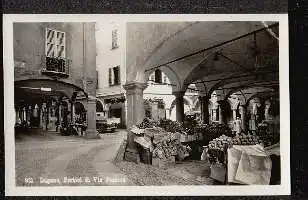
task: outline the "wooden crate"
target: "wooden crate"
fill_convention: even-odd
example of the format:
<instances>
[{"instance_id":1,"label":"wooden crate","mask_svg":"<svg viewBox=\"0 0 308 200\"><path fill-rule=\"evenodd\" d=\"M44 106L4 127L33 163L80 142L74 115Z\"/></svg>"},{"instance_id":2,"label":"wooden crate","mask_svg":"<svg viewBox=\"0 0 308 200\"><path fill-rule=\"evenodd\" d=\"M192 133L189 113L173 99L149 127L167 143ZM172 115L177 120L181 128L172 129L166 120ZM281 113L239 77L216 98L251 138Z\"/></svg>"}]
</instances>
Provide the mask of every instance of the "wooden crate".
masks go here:
<instances>
[{"instance_id":1,"label":"wooden crate","mask_svg":"<svg viewBox=\"0 0 308 200\"><path fill-rule=\"evenodd\" d=\"M222 183L226 183L226 177L227 169L225 165L212 164L210 168L211 168L210 177Z\"/></svg>"}]
</instances>

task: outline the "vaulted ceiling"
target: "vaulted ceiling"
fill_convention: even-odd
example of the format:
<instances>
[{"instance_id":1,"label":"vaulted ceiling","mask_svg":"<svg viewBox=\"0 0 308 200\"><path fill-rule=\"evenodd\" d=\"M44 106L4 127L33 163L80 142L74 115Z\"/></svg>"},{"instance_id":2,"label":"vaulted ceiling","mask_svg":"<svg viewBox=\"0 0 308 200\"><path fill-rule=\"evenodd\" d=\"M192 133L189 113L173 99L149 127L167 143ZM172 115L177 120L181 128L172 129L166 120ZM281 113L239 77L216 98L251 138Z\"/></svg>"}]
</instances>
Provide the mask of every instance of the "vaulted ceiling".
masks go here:
<instances>
[{"instance_id":1,"label":"vaulted ceiling","mask_svg":"<svg viewBox=\"0 0 308 200\"><path fill-rule=\"evenodd\" d=\"M272 22L236 21L238 22L228 21L223 22L215 21L202 21L198 22L171 22L127 23L127 52L126 56L127 72L127 82L135 81L140 82L145 82L146 77L144 74L158 68L162 69L168 76L172 84L178 85L173 89L185 91L190 83L198 83L196 86L207 93L212 92L216 89L221 89L225 87L239 88L246 86L253 87L255 83L259 86L269 84L277 84L274 88L276 91L279 80L279 67L278 24ZM232 93L232 89L227 89L225 93ZM269 25L270 29L264 28Z\"/></svg>"}]
</instances>

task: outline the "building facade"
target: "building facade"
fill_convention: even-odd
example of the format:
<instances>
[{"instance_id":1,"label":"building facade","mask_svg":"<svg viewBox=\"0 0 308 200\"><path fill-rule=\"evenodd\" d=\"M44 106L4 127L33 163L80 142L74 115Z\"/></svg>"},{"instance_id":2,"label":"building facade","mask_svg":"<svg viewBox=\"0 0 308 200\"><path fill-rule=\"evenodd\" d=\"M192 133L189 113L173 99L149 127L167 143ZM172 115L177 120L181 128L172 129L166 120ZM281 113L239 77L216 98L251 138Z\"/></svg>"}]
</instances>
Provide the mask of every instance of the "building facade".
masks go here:
<instances>
[{"instance_id":1,"label":"building facade","mask_svg":"<svg viewBox=\"0 0 308 200\"><path fill-rule=\"evenodd\" d=\"M121 128L126 126L126 110L125 91L123 87L126 79L125 58L125 23L108 21L98 22L96 31L97 39L97 67L98 81L96 93L97 100L99 101L103 108L99 113L108 119L112 119L120 124Z\"/></svg>"},{"instance_id":2,"label":"building facade","mask_svg":"<svg viewBox=\"0 0 308 200\"><path fill-rule=\"evenodd\" d=\"M95 99L97 78L96 71L96 52L95 23L45 23L14 23L13 29L14 35L14 61L15 101L16 124L25 124L32 128L36 128L48 130L54 130L58 131L63 126L75 125L77 123L85 123L87 127L86 135L89 137L95 137L96 133L95 116Z\"/></svg>"}]
</instances>

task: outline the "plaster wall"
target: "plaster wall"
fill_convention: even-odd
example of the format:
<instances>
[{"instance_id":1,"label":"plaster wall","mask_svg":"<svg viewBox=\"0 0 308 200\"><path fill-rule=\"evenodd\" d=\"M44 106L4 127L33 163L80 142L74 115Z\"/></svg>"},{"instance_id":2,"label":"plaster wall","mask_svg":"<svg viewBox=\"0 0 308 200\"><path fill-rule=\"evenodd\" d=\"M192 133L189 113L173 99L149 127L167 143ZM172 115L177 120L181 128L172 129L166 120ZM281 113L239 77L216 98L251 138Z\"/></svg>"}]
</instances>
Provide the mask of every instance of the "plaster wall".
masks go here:
<instances>
[{"instance_id":1,"label":"plaster wall","mask_svg":"<svg viewBox=\"0 0 308 200\"><path fill-rule=\"evenodd\" d=\"M85 89L90 95L95 95L96 78L96 74L95 70L96 66L96 51L95 44L96 46L95 35L95 23L14 23L13 28L14 52L14 60L15 64L14 69L14 81L32 79L49 79L51 78L41 73L43 66L43 59L45 55L45 32L46 28L49 28L65 32L66 34L66 58L71 59L72 62L69 71L69 78L60 78L59 80L69 83L71 83ZM88 84L85 88L84 86L83 80L88 80Z\"/></svg>"},{"instance_id":2,"label":"plaster wall","mask_svg":"<svg viewBox=\"0 0 308 200\"><path fill-rule=\"evenodd\" d=\"M98 22L96 31L97 45L97 65L96 69L98 72L98 81L97 96L104 96L120 94L126 92L122 86L126 82L126 78L125 47L125 23L119 21L115 22L111 21L104 22ZM109 73L108 69L112 67L117 67L115 66L120 66L120 85L109 86ZM113 49L112 48L112 31L117 28L118 36L118 47Z\"/></svg>"}]
</instances>

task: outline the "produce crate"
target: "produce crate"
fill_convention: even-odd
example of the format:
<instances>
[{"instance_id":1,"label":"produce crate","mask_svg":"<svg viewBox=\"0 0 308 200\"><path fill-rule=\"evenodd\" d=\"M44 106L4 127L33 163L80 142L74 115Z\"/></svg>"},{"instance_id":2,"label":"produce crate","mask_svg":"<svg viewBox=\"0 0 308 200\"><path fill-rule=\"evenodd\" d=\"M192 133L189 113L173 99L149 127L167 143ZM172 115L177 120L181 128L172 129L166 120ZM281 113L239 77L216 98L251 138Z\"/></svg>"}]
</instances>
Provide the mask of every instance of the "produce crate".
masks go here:
<instances>
[{"instance_id":1,"label":"produce crate","mask_svg":"<svg viewBox=\"0 0 308 200\"><path fill-rule=\"evenodd\" d=\"M158 157L152 158L152 165L158 167L162 167L166 165L175 163L175 156L171 156L171 157L163 159L157 158Z\"/></svg>"},{"instance_id":2,"label":"produce crate","mask_svg":"<svg viewBox=\"0 0 308 200\"><path fill-rule=\"evenodd\" d=\"M143 163L147 164L151 164L151 161L152 155L149 149L147 149L141 148L140 155L140 161Z\"/></svg>"},{"instance_id":3,"label":"produce crate","mask_svg":"<svg viewBox=\"0 0 308 200\"><path fill-rule=\"evenodd\" d=\"M212 164L210 168L211 168L210 177L222 183L226 183L226 179L227 171L226 165L222 164L220 164L214 163L216 164Z\"/></svg>"}]
</instances>

